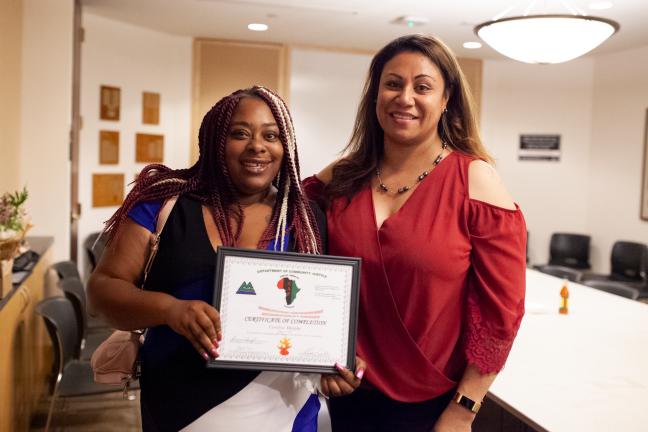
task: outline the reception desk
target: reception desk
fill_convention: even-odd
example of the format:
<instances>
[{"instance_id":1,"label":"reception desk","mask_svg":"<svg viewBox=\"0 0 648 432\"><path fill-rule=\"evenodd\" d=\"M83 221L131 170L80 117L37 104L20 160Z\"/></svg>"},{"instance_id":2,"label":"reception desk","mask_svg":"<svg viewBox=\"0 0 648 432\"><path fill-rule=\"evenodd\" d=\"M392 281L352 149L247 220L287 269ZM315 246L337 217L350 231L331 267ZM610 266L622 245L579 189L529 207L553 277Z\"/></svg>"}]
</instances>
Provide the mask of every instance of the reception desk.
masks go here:
<instances>
[{"instance_id":1,"label":"reception desk","mask_svg":"<svg viewBox=\"0 0 648 432\"><path fill-rule=\"evenodd\" d=\"M648 431L648 305L569 282L569 315L559 315L561 279L532 270L527 270L526 314L506 365L491 388L489 398L535 430L556 432L595 431L626 431Z\"/></svg>"},{"instance_id":2,"label":"reception desk","mask_svg":"<svg viewBox=\"0 0 648 432\"><path fill-rule=\"evenodd\" d=\"M0 300L0 431L28 431L31 414L39 400L47 391L47 385L52 363L52 348L43 321L35 314L34 306L43 298L50 294L46 290L47 270L52 262L52 237L32 237L27 239L34 251L40 255L38 262L24 277L20 283L14 286L12 291Z\"/></svg>"}]
</instances>

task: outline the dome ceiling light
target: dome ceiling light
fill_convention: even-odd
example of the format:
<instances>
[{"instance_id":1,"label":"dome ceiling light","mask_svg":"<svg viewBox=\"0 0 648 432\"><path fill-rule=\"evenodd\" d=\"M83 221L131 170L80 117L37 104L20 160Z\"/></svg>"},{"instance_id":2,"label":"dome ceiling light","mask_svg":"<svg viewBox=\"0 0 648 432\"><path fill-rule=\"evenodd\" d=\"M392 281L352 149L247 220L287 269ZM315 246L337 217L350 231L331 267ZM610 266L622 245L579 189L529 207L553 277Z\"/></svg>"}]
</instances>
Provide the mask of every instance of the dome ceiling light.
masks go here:
<instances>
[{"instance_id":1,"label":"dome ceiling light","mask_svg":"<svg viewBox=\"0 0 648 432\"><path fill-rule=\"evenodd\" d=\"M571 14L528 14L530 6L522 16L501 17L478 25L473 29L477 36L498 52L508 57L521 62L537 64L551 64L569 61L585 54L598 46L619 30L619 24L613 20L592 16L588 16L569 7Z\"/></svg>"}]
</instances>

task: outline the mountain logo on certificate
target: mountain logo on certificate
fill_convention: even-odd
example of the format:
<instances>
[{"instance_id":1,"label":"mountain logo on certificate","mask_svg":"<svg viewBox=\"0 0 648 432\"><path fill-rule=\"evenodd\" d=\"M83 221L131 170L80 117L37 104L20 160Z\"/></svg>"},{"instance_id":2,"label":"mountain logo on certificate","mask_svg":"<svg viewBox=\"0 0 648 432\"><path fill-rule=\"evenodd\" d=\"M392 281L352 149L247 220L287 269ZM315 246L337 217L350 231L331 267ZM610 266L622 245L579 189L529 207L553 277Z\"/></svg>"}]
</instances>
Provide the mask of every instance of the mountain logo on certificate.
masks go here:
<instances>
[{"instance_id":1,"label":"mountain logo on certificate","mask_svg":"<svg viewBox=\"0 0 648 432\"><path fill-rule=\"evenodd\" d=\"M279 348L279 353L280 355L287 356L289 353L288 349L292 347L291 341L289 338L285 337L279 341L279 345L276 347Z\"/></svg>"},{"instance_id":2,"label":"mountain logo on certificate","mask_svg":"<svg viewBox=\"0 0 648 432\"><path fill-rule=\"evenodd\" d=\"M256 295L256 293L251 282L243 282L237 291L236 294L255 295Z\"/></svg>"},{"instance_id":3,"label":"mountain logo on certificate","mask_svg":"<svg viewBox=\"0 0 648 432\"><path fill-rule=\"evenodd\" d=\"M297 296L297 293L301 290L297 286L295 281L286 277L283 277L278 281L277 286L279 289L283 289L285 292L286 305L289 306L293 303Z\"/></svg>"}]
</instances>

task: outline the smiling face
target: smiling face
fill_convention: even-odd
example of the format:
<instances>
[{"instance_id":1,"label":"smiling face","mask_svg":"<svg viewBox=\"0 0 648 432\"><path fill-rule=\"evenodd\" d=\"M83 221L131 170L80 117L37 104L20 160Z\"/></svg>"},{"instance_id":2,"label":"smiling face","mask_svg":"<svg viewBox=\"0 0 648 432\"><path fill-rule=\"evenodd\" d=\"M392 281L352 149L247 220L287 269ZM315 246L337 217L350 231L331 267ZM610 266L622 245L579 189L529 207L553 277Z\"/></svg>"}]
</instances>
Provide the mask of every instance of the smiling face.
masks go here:
<instances>
[{"instance_id":1,"label":"smiling face","mask_svg":"<svg viewBox=\"0 0 648 432\"><path fill-rule=\"evenodd\" d=\"M262 99L251 97L244 97L239 102L231 119L228 136L225 145L225 161L232 181L242 202L250 199L254 202L255 195L264 196L280 169L284 152L279 130L274 117L268 105Z\"/></svg>"},{"instance_id":2,"label":"smiling face","mask_svg":"<svg viewBox=\"0 0 648 432\"><path fill-rule=\"evenodd\" d=\"M402 52L394 57L385 64L381 74L376 103L376 114L379 122L384 132L385 142L402 145L414 145L432 141L438 136L437 131L438 122L447 102L445 91L445 84L439 68L424 55L416 52Z\"/></svg>"}]
</instances>

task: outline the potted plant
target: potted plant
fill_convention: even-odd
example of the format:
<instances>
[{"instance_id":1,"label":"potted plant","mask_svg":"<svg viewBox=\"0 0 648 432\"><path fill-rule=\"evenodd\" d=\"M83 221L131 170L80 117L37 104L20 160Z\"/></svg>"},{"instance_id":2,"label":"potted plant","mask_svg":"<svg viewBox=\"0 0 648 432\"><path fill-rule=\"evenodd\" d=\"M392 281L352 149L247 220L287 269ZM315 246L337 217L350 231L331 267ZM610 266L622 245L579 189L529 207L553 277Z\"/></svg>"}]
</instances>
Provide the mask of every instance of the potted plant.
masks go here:
<instances>
[{"instance_id":1,"label":"potted plant","mask_svg":"<svg viewBox=\"0 0 648 432\"><path fill-rule=\"evenodd\" d=\"M11 288L11 271L14 257L18 254L20 245L26 233L31 226L30 220L24 208L24 204L28 196L27 188L23 188L23 190L12 193L5 193L0 198L0 265L1 269L0 278L0 297L3 297Z\"/></svg>"}]
</instances>

